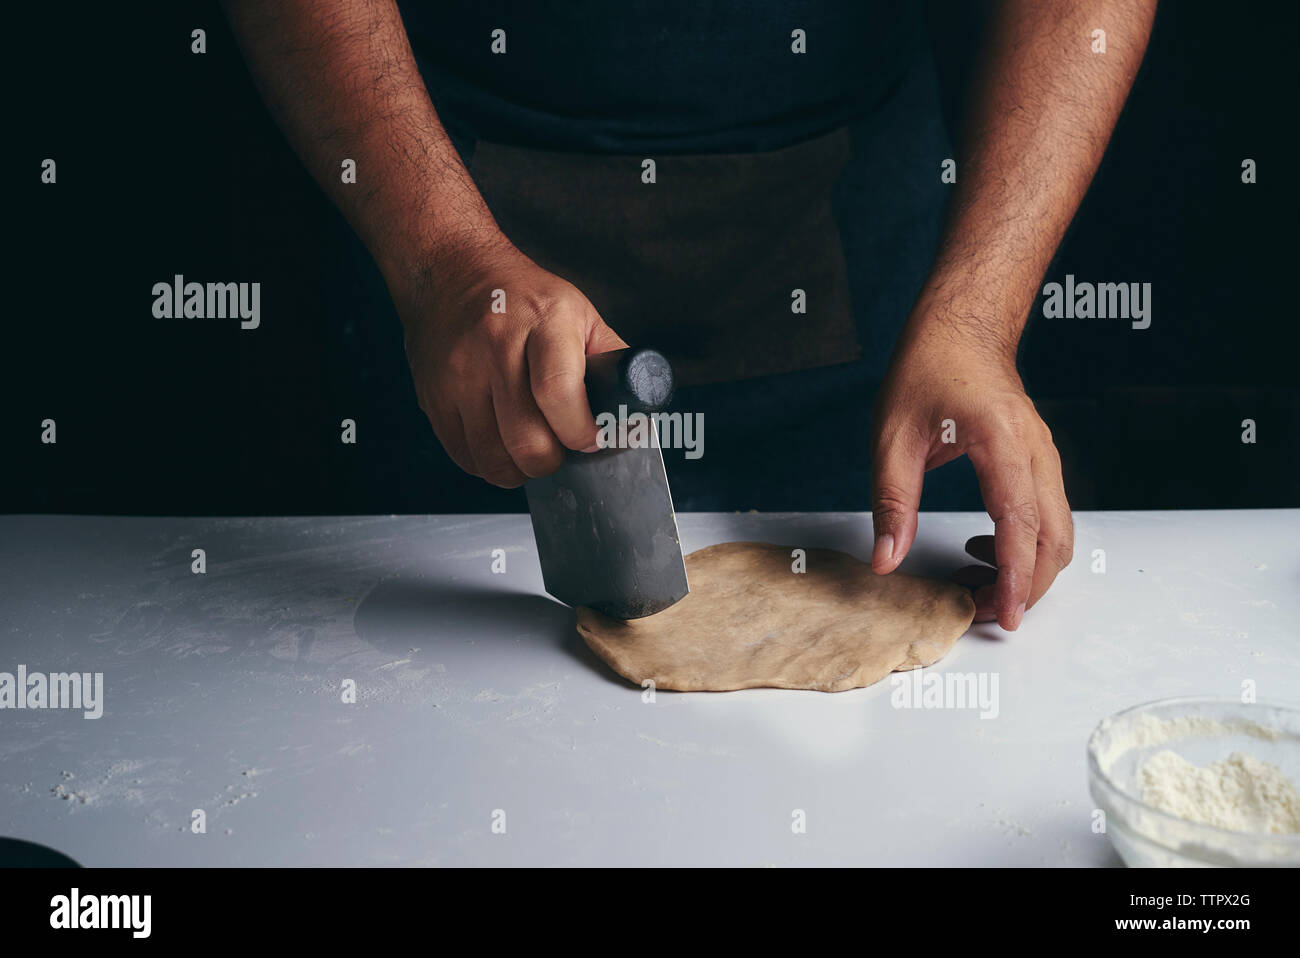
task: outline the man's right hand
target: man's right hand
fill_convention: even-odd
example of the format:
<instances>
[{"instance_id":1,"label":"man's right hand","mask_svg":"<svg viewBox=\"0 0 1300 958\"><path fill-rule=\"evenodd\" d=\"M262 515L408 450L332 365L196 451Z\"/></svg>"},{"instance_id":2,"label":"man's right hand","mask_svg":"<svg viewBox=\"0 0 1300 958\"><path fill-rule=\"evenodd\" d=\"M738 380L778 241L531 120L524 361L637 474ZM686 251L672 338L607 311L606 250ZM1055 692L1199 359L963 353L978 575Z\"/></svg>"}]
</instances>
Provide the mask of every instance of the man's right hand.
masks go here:
<instances>
[{"instance_id":1,"label":"man's right hand","mask_svg":"<svg viewBox=\"0 0 1300 958\"><path fill-rule=\"evenodd\" d=\"M317 181L343 212L384 275L405 328L407 351L421 405L448 453L464 469L502 487L514 487L559 468L565 447L581 450L595 445L597 431L584 390L585 356L625 346L578 289L524 257L501 233L437 115L419 71L394 0L284 0L273 5L252 0L222 0L247 60L273 115ZM350 183L340 176L340 157L353 158L360 179ZM493 290L504 290L505 313L492 313Z\"/></svg>"},{"instance_id":2,"label":"man's right hand","mask_svg":"<svg viewBox=\"0 0 1300 958\"><path fill-rule=\"evenodd\" d=\"M406 349L420 405L448 454L462 469L502 488L516 488L530 478L551 474L561 466L565 448L589 452L596 447L597 427L587 401L584 380L587 355L622 348L627 345L603 320L587 298L572 284L545 270L503 239L496 245L431 269L408 292L394 291L405 330ZM493 312L493 304L504 296L505 312Z\"/></svg>"}]
</instances>

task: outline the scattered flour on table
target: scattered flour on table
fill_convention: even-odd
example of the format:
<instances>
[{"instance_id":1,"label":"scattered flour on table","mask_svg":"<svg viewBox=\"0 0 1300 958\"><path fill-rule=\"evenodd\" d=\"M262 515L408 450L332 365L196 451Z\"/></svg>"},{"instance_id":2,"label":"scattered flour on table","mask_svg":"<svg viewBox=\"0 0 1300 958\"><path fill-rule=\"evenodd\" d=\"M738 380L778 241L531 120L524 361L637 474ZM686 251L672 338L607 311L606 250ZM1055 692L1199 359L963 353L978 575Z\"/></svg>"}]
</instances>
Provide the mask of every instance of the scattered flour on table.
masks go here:
<instances>
[{"instance_id":1,"label":"scattered flour on table","mask_svg":"<svg viewBox=\"0 0 1300 958\"><path fill-rule=\"evenodd\" d=\"M1227 759L1202 767L1191 763L1175 752L1166 749L1153 755L1143 763L1139 775L1143 801L1161 810L1191 821L1238 832L1263 833L1300 833L1300 792L1278 767L1247 754L1232 752Z\"/></svg>"}]
</instances>

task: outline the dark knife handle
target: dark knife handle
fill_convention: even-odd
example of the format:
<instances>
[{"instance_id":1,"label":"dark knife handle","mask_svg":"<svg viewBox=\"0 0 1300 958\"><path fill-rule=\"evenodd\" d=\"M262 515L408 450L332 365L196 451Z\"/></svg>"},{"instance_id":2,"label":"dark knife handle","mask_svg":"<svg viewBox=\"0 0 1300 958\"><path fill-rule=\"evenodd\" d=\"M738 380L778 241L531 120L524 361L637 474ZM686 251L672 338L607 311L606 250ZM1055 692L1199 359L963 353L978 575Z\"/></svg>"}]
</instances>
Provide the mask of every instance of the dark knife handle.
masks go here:
<instances>
[{"instance_id":1,"label":"dark knife handle","mask_svg":"<svg viewBox=\"0 0 1300 958\"><path fill-rule=\"evenodd\" d=\"M589 356L587 360L585 383L593 416L605 412L618 415L620 405L626 406L628 412L652 413L664 408L671 400L674 388L674 377L670 363L660 352L649 348L628 348Z\"/></svg>"}]
</instances>

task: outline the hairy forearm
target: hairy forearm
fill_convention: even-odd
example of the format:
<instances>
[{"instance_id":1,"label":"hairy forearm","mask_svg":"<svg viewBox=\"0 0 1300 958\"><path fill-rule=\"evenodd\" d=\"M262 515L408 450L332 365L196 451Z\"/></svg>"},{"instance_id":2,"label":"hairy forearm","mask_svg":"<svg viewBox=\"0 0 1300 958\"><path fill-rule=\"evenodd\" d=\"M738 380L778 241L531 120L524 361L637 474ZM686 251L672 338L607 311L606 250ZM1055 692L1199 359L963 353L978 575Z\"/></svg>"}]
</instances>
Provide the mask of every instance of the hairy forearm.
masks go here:
<instances>
[{"instance_id":1,"label":"hairy forearm","mask_svg":"<svg viewBox=\"0 0 1300 958\"><path fill-rule=\"evenodd\" d=\"M374 257L391 286L418 281L448 256L504 241L439 120L422 81L394 0L224 0L224 7L270 111L312 175L342 211ZM343 182L343 161L356 161L356 183Z\"/></svg>"},{"instance_id":2,"label":"hairy forearm","mask_svg":"<svg viewBox=\"0 0 1300 958\"><path fill-rule=\"evenodd\" d=\"M1011 360L1040 282L1096 171L1144 53L1154 16L1155 0L1004 0L996 9L969 108L955 195L936 261L908 325L904 341L936 334ZM1105 30L1106 53L1093 52L1093 30Z\"/></svg>"}]
</instances>

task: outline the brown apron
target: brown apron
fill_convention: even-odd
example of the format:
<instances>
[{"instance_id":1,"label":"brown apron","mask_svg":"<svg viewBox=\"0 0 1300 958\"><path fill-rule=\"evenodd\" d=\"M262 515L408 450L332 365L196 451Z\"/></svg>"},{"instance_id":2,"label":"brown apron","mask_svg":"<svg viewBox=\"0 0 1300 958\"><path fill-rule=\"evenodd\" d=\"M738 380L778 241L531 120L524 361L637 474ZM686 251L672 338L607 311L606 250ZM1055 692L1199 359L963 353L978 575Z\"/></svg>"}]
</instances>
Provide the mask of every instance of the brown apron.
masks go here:
<instances>
[{"instance_id":1,"label":"brown apron","mask_svg":"<svg viewBox=\"0 0 1300 958\"><path fill-rule=\"evenodd\" d=\"M656 183L642 183L643 156L558 153L478 141L469 170L503 231L520 250L585 293L609 325L630 343L657 347L672 359L681 385L737 380L852 361L861 355L850 306L844 258L830 203L831 189L849 155L849 131L843 129L779 151L731 155L670 155L656 157ZM803 290L807 312L793 312L794 290Z\"/></svg>"}]
</instances>

